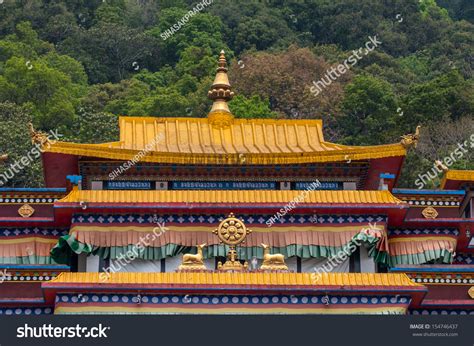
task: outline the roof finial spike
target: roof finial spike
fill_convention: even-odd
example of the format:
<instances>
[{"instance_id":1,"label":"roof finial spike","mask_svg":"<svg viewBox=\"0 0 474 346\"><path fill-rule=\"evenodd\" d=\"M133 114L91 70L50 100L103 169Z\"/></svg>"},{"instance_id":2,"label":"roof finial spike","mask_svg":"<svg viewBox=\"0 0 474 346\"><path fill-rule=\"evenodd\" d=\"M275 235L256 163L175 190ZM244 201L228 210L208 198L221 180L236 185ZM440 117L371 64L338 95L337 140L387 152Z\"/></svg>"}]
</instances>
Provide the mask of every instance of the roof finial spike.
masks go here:
<instances>
[{"instance_id":1,"label":"roof finial spike","mask_svg":"<svg viewBox=\"0 0 474 346\"><path fill-rule=\"evenodd\" d=\"M227 114L232 117L232 115L228 106L227 102L233 99L234 93L231 88L227 73L227 63L224 50L221 50L220 55L218 61L218 66L216 70L216 75L213 83L208 93L209 98L214 101L209 115L214 114Z\"/></svg>"}]
</instances>

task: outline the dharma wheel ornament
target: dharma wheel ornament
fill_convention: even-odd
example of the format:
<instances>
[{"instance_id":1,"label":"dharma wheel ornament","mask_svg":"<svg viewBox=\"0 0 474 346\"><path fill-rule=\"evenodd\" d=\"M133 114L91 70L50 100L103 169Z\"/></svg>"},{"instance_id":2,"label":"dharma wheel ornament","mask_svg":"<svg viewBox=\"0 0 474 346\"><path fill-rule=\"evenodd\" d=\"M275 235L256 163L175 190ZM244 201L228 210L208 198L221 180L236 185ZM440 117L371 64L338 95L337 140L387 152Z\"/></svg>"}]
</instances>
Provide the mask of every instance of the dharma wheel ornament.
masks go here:
<instances>
[{"instance_id":1,"label":"dharma wheel ornament","mask_svg":"<svg viewBox=\"0 0 474 346\"><path fill-rule=\"evenodd\" d=\"M237 257L237 252L235 249L236 245L244 243L246 238L252 231L246 227L242 220L235 217L233 213L230 213L228 217L221 222L218 227L212 232L217 235L221 243L228 245L230 248L227 255L227 260L223 265L220 261L218 264L218 270L225 271L240 271L247 270L248 266L248 263L241 264Z\"/></svg>"}]
</instances>

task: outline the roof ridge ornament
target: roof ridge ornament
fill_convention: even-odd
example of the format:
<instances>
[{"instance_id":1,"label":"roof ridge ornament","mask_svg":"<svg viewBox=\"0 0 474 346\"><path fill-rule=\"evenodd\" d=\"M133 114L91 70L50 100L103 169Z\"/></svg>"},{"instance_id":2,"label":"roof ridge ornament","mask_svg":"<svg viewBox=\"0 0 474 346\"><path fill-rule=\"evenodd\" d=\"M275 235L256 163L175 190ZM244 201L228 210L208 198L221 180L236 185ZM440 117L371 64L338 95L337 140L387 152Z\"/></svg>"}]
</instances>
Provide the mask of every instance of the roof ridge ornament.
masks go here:
<instances>
[{"instance_id":1,"label":"roof ridge ornament","mask_svg":"<svg viewBox=\"0 0 474 346\"><path fill-rule=\"evenodd\" d=\"M419 140L420 134L420 130L421 126L419 125L418 125L414 134L401 135L401 139L400 144L406 149L408 149L412 147L416 148Z\"/></svg>"},{"instance_id":2,"label":"roof ridge ornament","mask_svg":"<svg viewBox=\"0 0 474 346\"><path fill-rule=\"evenodd\" d=\"M209 121L218 120L218 125L229 124L233 121L233 116L228 106L227 102L233 99L234 93L231 88L227 73L227 63L224 50L221 50L219 58L215 78L210 90L208 92L208 98L213 100L213 105L208 115Z\"/></svg>"},{"instance_id":3,"label":"roof ridge ornament","mask_svg":"<svg viewBox=\"0 0 474 346\"><path fill-rule=\"evenodd\" d=\"M31 141L33 145L36 144L43 145L50 142L50 141L47 134L43 132L35 130L32 123L30 122L29 121L28 125L31 138Z\"/></svg>"}]
</instances>

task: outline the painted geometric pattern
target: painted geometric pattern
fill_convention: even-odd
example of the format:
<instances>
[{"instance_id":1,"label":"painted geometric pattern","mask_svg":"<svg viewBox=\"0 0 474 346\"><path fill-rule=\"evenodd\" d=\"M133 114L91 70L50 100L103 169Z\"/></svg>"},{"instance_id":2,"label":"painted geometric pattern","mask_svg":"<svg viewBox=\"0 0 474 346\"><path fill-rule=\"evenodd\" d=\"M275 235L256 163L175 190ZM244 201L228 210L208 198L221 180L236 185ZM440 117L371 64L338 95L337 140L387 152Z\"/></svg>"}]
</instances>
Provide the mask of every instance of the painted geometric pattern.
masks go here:
<instances>
[{"instance_id":1,"label":"painted geometric pattern","mask_svg":"<svg viewBox=\"0 0 474 346\"><path fill-rule=\"evenodd\" d=\"M32 228L4 228L0 229L0 263L7 264L55 264L50 256L50 252L60 237L68 234L69 229L43 228L34 227Z\"/></svg>"},{"instance_id":2,"label":"painted geometric pattern","mask_svg":"<svg viewBox=\"0 0 474 346\"><path fill-rule=\"evenodd\" d=\"M242 312L251 313L276 313L280 312L307 313L353 313L386 314L404 314L411 301L410 296L358 296L298 295L153 295L109 294L59 294L56 298L55 313L161 313L178 313L182 312L189 313L238 313Z\"/></svg>"},{"instance_id":3,"label":"painted geometric pattern","mask_svg":"<svg viewBox=\"0 0 474 346\"><path fill-rule=\"evenodd\" d=\"M181 224L186 223L206 223L215 225L228 216L226 215L199 215L193 214L177 215L93 215L75 214L72 219L72 224L81 223L96 223L100 224L115 223L123 224L132 223L136 223L140 224L161 222ZM331 224L363 223L386 222L387 216L369 215L300 215L291 214L281 217L278 222L283 224L288 223L294 223L299 224L308 223ZM238 219L243 219L246 224L264 224L270 217L266 215L237 215Z\"/></svg>"},{"instance_id":4,"label":"painted geometric pattern","mask_svg":"<svg viewBox=\"0 0 474 346\"><path fill-rule=\"evenodd\" d=\"M437 228L435 229L389 229L388 232L389 237L402 236L420 236L429 235L450 236L457 236L460 232L455 228L443 228L441 229Z\"/></svg>"},{"instance_id":5,"label":"painted geometric pattern","mask_svg":"<svg viewBox=\"0 0 474 346\"><path fill-rule=\"evenodd\" d=\"M453 264L474 264L474 254L460 253L458 254L457 254L453 262Z\"/></svg>"},{"instance_id":6,"label":"painted geometric pattern","mask_svg":"<svg viewBox=\"0 0 474 346\"><path fill-rule=\"evenodd\" d=\"M51 229L44 228L40 228L34 227L36 228L12 228L0 229L0 237L8 237L31 236L58 237L68 234L68 229L59 229L55 228Z\"/></svg>"},{"instance_id":7,"label":"painted geometric pattern","mask_svg":"<svg viewBox=\"0 0 474 346\"><path fill-rule=\"evenodd\" d=\"M474 315L474 310L463 310L457 309L453 310L449 309L450 310L442 309L429 309L431 310L423 309L416 309L414 310L410 310L409 309L408 314L413 315Z\"/></svg>"},{"instance_id":8,"label":"painted geometric pattern","mask_svg":"<svg viewBox=\"0 0 474 346\"><path fill-rule=\"evenodd\" d=\"M47 307L30 307L32 308L26 307L23 307L19 308L0 308L0 316L3 315L37 315L52 314L53 310L51 308Z\"/></svg>"},{"instance_id":9,"label":"painted geometric pattern","mask_svg":"<svg viewBox=\"0 0 474 346\"><path fill-rule=\"evenodd\" d=\"M442 272L438 273L406 273L409 278L414 282L419 283L426 285L435 284L458 284L456 285L464 284L469 285L474 283L474 273L457 273Z\"/></svg>"},{"instance_id":10,"label":"painted geometric pattern","mask_svg":"<svg viewBox=\"0 0 474 346\"><path fill-rule=\"evenodd\" d=\"M44 196L32 198L28 198L20 196L14 197L6 197L2 196L1 198L0 196L0 203L10 204L13 203L30 203L43 204L48 203L50 204L55 202L59 200L59 199L63 197L53 196Z\"/></svg>"},{"instance_id":11,"label":"painted geometric pattern","mask_svg":"<svg viewBox=\"0 0 474 346\"><path fill-rule=\"evenodd\" d=\"M53 279L61 273L59 272L23 272L7 271L4 280L14 282L24 282L37 281L41 282L45 281L49 281Z\"/></svg>"}]
</instances>

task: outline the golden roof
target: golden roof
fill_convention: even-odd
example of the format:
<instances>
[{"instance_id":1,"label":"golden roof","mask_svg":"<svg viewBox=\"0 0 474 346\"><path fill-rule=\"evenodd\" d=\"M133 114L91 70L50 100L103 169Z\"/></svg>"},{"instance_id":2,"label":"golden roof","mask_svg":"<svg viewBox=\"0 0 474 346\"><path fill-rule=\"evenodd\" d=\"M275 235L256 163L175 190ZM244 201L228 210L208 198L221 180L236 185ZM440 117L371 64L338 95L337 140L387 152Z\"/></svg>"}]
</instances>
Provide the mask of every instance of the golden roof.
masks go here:
<instances>
[{"instance_id":1,"label":"golden roof","mask_svg":"<svg viewBox=\"0 0 474 346\"><path fill-rule=\"evenodd\" d=\"M304 120L244 119L235 119L217 112L206 118L167 118L145 117L119 117L120 141L101 144L85 144L62 142L57 142L44 147L44 151L82 156L122 160L131 160L142 151L139 161L186 164L286 164L320 162L354 161L406 155L406 151L400 143L375 146L348 146L331 143L324 140L321 120Z\"/></svg>"},{"instance_id":2,"label":"golden roof","mask_svg":"<svg viewBox=\"0 0 474 346\"><path fill-rule=\"evenodd\" d=\"M474 181L474 170L449 170L444 173L440 187L443 189L445 186L448 180L458 181L465 182L470 182Z\"/></svg>"},{"instance_id":3,"label":"golden roof","mask_svg":"<svg viewBox=\"0 0 474 346\"><path fill-rule=\"evenodd\" d=\"M66 196L56 203L78 203L81 201L86 201L90 203L274 203L284 205L298 196L301 195L302 191L294 190L82 190L74 189ZM359 190L317 190L315 191L307 191L307 195L300 204L324 204L328 203L345 204L407 204L398 199L386 190L377 190L373 191Z\"/></svg>"},{"instance_id":4,"label":"golden roof","mask_svg":"<svg viewBox=\"0 0 474 346\"><path fill-rule=\"evenodd\" d=\"M215 79L207 96L214 101L207 118L119 117L120 141L101 144L85 144L61 142L49 143L43 151L63 154L128 161L140 154L139 161L178 164L290 164L320 162L333 162L363 160L406 155L406 142L413 142L414 135L408 135L401 143L373 146L348 146L331 143L324 140L321 120L273 119L235 119L231 113L227 103L234 95L227 74L227 64L223 50L219 57Z\"/></svg>"},{"instance_id":5,"label":"golden roof","mask_svg":"<svg viewBox=\"0 0 474 346\"><path fill-rule=\"evenodd\" d=\"M191 284L206 285L244 285L248 286L259 285L271 286L276 285L293 286L291 285L308 286L390 286L423 287L422 285L413 282L406 274L400 273L322 273L318 280L314 280L314 273L279 273L275 272L267 273L238 273L198 272L142 273L144 272L132 273L109 273L106 275L103 273L77 273L63 272L49 282L54 283L63 283L96 284L100 285L109 284L135 284L140 285L153 284L157 285L162 284L180 284L187 285Z\"/></svg>"}]
</instances>

